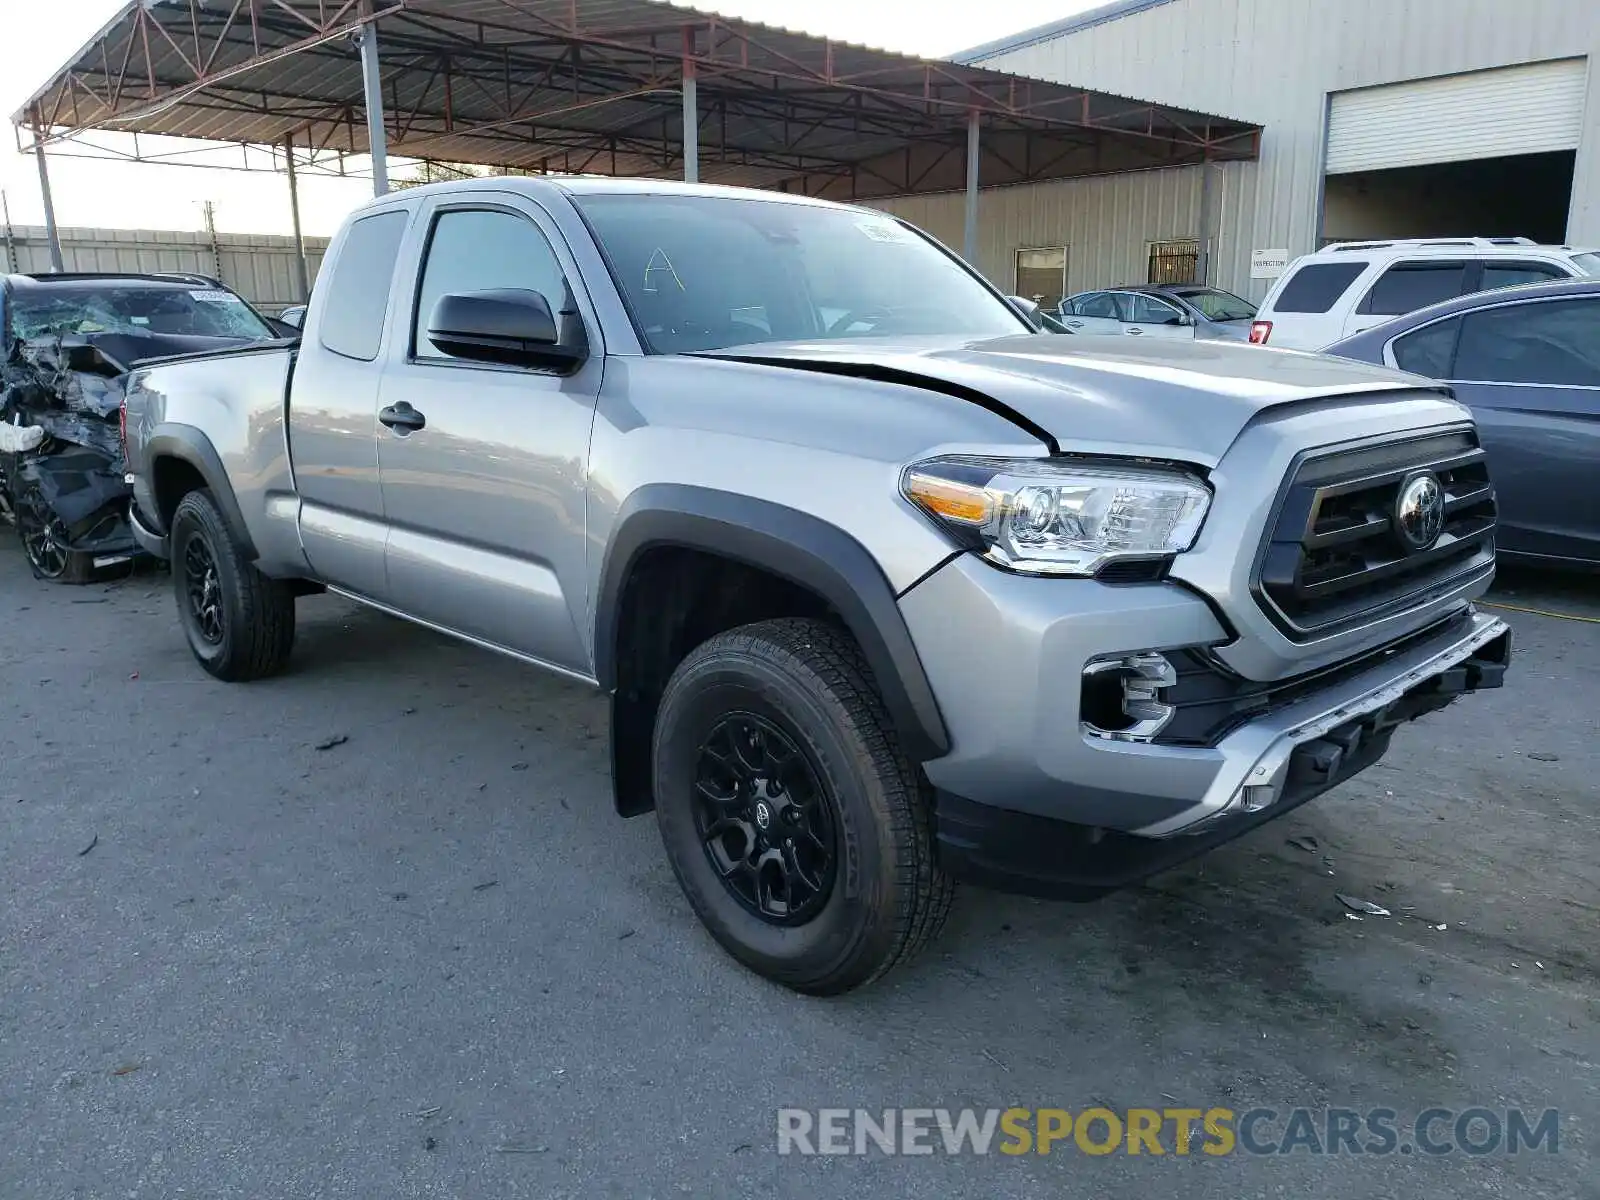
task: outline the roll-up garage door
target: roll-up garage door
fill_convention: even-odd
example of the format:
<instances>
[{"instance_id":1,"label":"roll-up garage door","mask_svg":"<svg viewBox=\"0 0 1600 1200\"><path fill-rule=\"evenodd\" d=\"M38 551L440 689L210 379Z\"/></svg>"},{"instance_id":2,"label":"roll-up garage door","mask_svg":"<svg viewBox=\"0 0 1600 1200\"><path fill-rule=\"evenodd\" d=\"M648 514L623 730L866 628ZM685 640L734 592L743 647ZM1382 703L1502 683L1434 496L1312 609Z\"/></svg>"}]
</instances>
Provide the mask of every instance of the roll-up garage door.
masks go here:
<instances>
[{"instance_id":1,"label":"roll-up garage door","mask_svg":"<svg viewBox=\"0 0 1600 1200\"><path fill-rule=\"evenodd\" d=\"M1413 81L1332 94L1330 107L1326 171L1333 174L1576 149L1581 136L1588 61L1580 58L1547 62Z\"/></svg>"}]
</instances>

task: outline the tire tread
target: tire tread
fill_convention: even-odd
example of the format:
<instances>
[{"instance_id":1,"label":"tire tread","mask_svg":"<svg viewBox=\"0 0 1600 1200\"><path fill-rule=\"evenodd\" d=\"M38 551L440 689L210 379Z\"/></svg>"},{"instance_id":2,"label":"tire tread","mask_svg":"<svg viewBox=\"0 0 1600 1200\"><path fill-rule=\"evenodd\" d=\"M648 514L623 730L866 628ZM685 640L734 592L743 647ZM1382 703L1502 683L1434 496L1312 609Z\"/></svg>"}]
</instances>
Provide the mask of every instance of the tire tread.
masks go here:
<instances>
[{"instance_id":1,"label":"tire tread","mask_svg":"<svg viewBox=\"0 0 1600 1200\"><path fill-rule=\"evenodd\" d=\"M286 583L265 576L243 556L208 488L187 492L176 509L171 524L174 533L186 519L198 524L218 559L225 559L238 584L237 609L227 617L233 623L231 653L215 664L204 664L213 675L230 682L254 681L279 673L286 665L292 649L295 629L295 598Z\"/></svg>"},{"instance_id":2,"label":"tire tread","mask_svg":"<svg viewBox=\"0 0 1600 1200\"><path fill-rule=\"evenodd\" d=\"M955 882L941 870L936 858L931 798L916 766L907 758L860 649L848 632L832 622L803 618L781 618L750 624L716 635L690 653L684 665L700 658L731 654L762 659L792 677L811 674L821 686L819 700L835 709L842 722L862 744L868 772L878 778L886 805L895 871L886 900L896 915L888 950L874 962L861 963L859 954L850 956L831 977L785 981L815 995L841 992L873 982L918 953L940 932L949 914L955 894Z\"/></svg>"}]
</instances>

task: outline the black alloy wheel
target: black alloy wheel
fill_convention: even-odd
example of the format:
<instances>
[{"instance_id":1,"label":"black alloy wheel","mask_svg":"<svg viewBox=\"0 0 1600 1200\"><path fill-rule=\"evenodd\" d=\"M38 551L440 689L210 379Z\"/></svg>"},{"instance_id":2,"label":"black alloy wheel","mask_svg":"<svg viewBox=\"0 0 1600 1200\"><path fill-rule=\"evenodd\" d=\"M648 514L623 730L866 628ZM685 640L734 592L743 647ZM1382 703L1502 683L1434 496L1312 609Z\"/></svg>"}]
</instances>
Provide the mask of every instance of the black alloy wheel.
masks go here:
<instances>
[{"instance_id":1,"label":"black alloy wheel","mask_svg":"<svg viewBox=\"0 0 1600 1200\"><path fill-rule=\"evenodd\" d=\"M31 566L39 577L49 580L61 580L67 573L71 552L67 542L65 530L57 516L40 516L35 505L28 505L18 515L19 533Z\"/></svg>"},{"instance_id":2,"label":"black alloy wheel","mask_svg":"<svg viewBox=\"0 0 1600 1200\"><path fill-rule=\"evenodd\" d=\"M215 556L206 538L199 535L190 538L184 548L184 590L189 616L196 632L209 646L221 645L225 631L220 582Z\"/></svg>"},{"instance_id":3,"label":"black alloy wheel","mask_svg":"<svg viewBox=\"0 0 1600 1200\"><path fill-rule=\"evenodd\" d=\"M838 856L838 839L833 801L795 740L766 718L747 712L733 712L718 721L699 748L695 782L694 815L703 848L723 884L740 904L763 920L776 925L801 924L811 919L826 904L834 886Z\"/></svg>"}]
</instances>

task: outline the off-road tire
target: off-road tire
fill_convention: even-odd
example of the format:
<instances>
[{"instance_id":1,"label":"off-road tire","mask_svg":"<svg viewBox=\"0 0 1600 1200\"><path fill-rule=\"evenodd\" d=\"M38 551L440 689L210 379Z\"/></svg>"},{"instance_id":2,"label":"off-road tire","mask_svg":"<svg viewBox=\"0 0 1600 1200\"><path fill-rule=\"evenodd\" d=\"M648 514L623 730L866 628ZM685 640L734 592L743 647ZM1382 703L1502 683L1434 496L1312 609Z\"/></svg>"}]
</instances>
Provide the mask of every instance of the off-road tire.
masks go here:
<instances>
[{"instance_id":1,"label":"off-road tire","mask_svg":"<svg viewBox=\"0 0 1600 1200\"><path fill-rule=\"evenodd\" d=\"M686 655L666 686L656 719L652 763L658 824L668 856L686 897L716 940L747 968L798 991L820 995L842 993L875 980L922 948L942 927L953 901L954 884L937 866L930 801L918 772L902 751L866 663L853 638L832 623L784 618L747 625L713 637ZM780 728L809 758L814 775L834 804L837 864L832 891L819 911L802 925L774 926L741 904L713 867L696 824L694 787L704 736L731 711L752 712Z\"/></svg>"},{"instance_id":2,"label":"off-road tire","mask_svg":"<svg viewBox=\"0 0 1600 1200\"><path fill-rule=\"evenodd\" d=\"M278 673L287 663L293 644L295 624L295 598L286 583L265 577L241 552L209 490L197 489L182 497L171 523L171 568L180 621L192 652L205 671L222 680L238 682L260 679ZM202 633L199 617L189 595L188 551L197 538L202 542L214 565L219 596L220 637L213 642Z\"/></svg>"}]
</instances>

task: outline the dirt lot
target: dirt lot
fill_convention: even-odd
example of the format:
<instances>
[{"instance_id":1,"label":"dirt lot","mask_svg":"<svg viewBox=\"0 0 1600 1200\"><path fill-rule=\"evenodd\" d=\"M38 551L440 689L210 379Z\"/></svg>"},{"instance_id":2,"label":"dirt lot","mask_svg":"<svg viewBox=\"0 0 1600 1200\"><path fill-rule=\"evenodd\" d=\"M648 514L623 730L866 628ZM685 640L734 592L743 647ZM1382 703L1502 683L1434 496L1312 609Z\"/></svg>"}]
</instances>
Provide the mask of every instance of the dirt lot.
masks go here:
<instances>
[{"instance_id":1,"label":"dirt lot","mask_svg":"<svg viewBox=\"0 0 1600 1200\"><path fill-rule=\"evenodd\" d=\"M1187 870L1085 908L965 892L943 943L884 987L838 1001L803 1000L752 978L718 952L680 899L649 819L619 822L608 806L603 704L578 688L330 598L305 602L293 671L272 683L233 688L205 678L184 649L162 574L84 590L38 584L11 543L0 544L0 610L8 614L0 700L0 1190L1 1197L716 1197L1327 1197L1600 1197L1600 624L1508 610L1520 648L1508 688L1468 700L1401 733L1389 759L1351 784ZM1426 1107L1561 1110L1559 1154L1089 1157L1064 1145L1048 1157L801 1159L774 1153L778 1107L1084 1107L1394 1108L1405 1121ZM1495 597L1518 607L1600 618L1600 587L1515 577ZM1376 900L1395 915L1348 921L1335 892Z\"/></svg>"}]
</instances>

